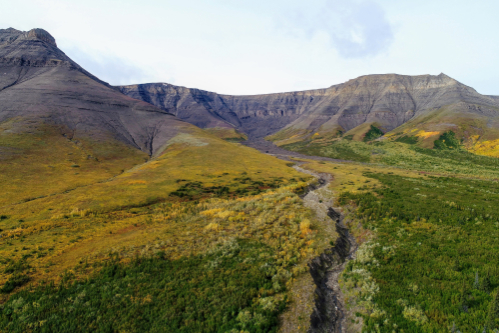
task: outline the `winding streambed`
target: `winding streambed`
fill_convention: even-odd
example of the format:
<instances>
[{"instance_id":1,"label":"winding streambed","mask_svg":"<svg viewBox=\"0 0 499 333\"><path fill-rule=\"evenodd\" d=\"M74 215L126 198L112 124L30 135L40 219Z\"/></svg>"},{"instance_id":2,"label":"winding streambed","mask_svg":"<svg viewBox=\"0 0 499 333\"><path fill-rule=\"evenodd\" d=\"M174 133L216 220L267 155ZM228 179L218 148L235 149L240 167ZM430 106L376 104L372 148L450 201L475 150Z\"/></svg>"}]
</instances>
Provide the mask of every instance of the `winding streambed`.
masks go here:
<instances>
[{"instance_id":1,"label":"winding streambed","mask_svg":"<svg viewBox=\"0 0 499 333\"><path fill-rule=\"evenodd\" d=\"M328 219L332 220L331 227L334 227L339 236L335 243L334 247L325 250L323 254L313 259L309 265L310 272L314 280L316 286L315 295L315 306L311 318L309 333L335 332L346 332L346 325L347 315L343 295L339 286L338 280L341 273L344 269L347 262L355 257L355 253L357 249L357 245L354 238L343 223L343 216L340 209L333 207L333 203L332 194L327 187L333 176L327 174L320 174L295 166L295 169L313 176L318 179L319 185L310 189L302 198L306 207L313 209L319 219Z\"/></svg>"},{"instance_id":2,"label":"winding streambed","mask_svg":"<svg viewBox=\"0 0 499 333\"><path fill-rule=\"evenodd\" d=\"M309 271L316 285L315 296L315 306L310 318L310 324L309 333L347 333L347 325L348 313L346 309L343 295L338 280L348 261L354 259L358 247L354 237L350 234L348 229L343 223L343 216L340 208L333 207L334 203L333 194L327 187L333 177L329 174L312 172L295 165L296 170L313 176L318 179L318 186L312 187L301 197L305 205L313 210L319 219L329 219L333 222L329 224L331 229L325 231L333 233L335 229L339 236L335 243L334 247L325 250L323 254L313 259L309 265ZM242 143L263 152L284 160L297 162L291 158L296 157L325 161L342 162L342 160L313 156L308 156L298 153L285 150L266 140L250 140Z\"/></svg>"}]
</instances>

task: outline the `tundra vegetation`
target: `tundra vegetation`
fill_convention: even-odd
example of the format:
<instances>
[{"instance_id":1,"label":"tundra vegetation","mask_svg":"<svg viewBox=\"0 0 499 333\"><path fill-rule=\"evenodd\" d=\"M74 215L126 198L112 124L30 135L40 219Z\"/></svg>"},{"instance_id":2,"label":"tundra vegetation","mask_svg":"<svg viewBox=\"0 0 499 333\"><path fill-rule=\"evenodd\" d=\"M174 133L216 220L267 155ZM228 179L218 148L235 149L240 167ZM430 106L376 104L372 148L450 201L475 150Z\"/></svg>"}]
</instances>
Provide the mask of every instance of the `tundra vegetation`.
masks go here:
<instances>
[{"instance_id":1,"label":"tundra vegetation","mask_svg":"<svg viewBox=\"0 0 499 333\"><path fill-rule=\"evenodd\" d=\"M406 138L398 142L386 141L366 143L347 140L336 140L329 144L313 142L290 145L293 149L305 151L305 147L311 148L315 154L334 157L350 157L365 164L315 162L307 164L308 168L322 172L328 172L338 176L332 184L338 197L337 205L343 207L346 223L360 244L356 259L348 263L340 281L349 313L348 325L352 327L360 323L364 332L496 332L499 328L498 296L499 286L498 254L499 218L496 207L499 200L499 186L497 182L497 158L475 155L466 151L452 131L436 136L434 149L416 147Z\"/></svg>"},{"instance_id":2,"label":"tundra vegetation","mask_svg":"<svg viewBox=\"0 0 499 333\"><path fill-rule=\"evenodd\" d=\"M106 160L105 148L94 149L91 145L58 138L60 149L37 155L38 145L56 138L48 129L38 127L29 141L2 141L7 162L2 164L5 187L0 216L0 331L13 332L91 331L164 332L278 332L285 320L293 320L295 331L305 333L313 302L313 288L307 266L307 262L333 245L336 235L331 233L330 221L318 219L299 197L313 179L291 168L289 164L235 143L220 140L205 131L175 138L162 154L146 160L142 155L111 156ZM287 148L318 155L354 160L347 163L301 160L303 168L333 175L328 192L343 210L345 221L360 245L356 259L348 263L340 281L350 313L348 320L366 332L442 332L494 331L499 328L499 284L497 267L499 220L495 207L499 197L497 158L468 153L450 132L435 137L435 149L416 147L411 137L377 141L378 131L371 128L374 139L361 142L349 139L294 143ZM16 170L22 167L21 156L28 168L41 168L37 176L29 179L36 185L31 196L27 186L17 183ZM112 162L113 157L131 164L127 170L118 170ZM35 163L26 163L39 159L47 171ZM51 183L60 175L66 182ZM56 166L58 172L51 171L47 164Z\"/></svg>"},{"instance_id":3,"label":"tundra vegetation","mask_svg":"<svg viewBox=\"0 0 499 333\"><path fill-rule=\"evenodd\" d=\"M19 332L129 331L214 332L240 331L257 332L278 331L280 314L295 300L293 292L297 280L308 277L307 262L328 247L334 235L326 235L324 221L319 221L298 197L313 179L291 168L291 164L260 153L250 148L221 140L203 131L173 138L162 154L146 160L142 155L133 155L128 170L107 168L107 175L95 169L106 167L105 148L97 143L101 155L87 142L74 142L43 126L35 126L30 134L17 141L8 136L1 137L4 151L8 148L15 153L3 154L6 163L2 164L4 181L0 223L0 331ZM27 172L34 194L30 193L28 184L21 183L17 171L24 165L31 170ZM43 144L58 144L59 149L38 152ZM111 167L113 157L123 164L120 156L109 156ZM65 177L65 182L54 183L58 176Z\"/></svg>"},{"instance_id":4,"label":"tundra vegetation","mask_svg":"<svg viewBox=\"0 0 499 333\"><path fill-rule=\"evenodd\" d=\"M497 182L451 177L430 177L417 178L378 173L366 173L365 176L377 181L382 185L369 192L358 193L344 192L339 199L340 204L355 207L352 218L372 233L373 237L361 245L356 260L349 262L343 276L343 283L354 303L363 309L356 314L363 317L366 332L390 332L394 331L415 332L434 332L455 331L468 332L477 330L491 332L499 328L498 316L496 311L499 269L497 263L499 248L496 240L499 235L499 217L495 204L499 198L499 186Z\"/></svg>"}]
</instances>

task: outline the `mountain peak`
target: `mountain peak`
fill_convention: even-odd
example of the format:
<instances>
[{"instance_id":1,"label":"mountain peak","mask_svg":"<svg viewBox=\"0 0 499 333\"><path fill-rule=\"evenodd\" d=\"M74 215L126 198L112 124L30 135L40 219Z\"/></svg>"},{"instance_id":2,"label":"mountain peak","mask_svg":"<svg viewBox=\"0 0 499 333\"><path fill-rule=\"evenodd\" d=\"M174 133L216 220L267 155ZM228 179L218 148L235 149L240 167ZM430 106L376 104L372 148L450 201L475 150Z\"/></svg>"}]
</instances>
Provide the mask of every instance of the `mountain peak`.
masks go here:
<instances>
[{"instance_id":1,"label":"mountain peak","mask_svg":"<svg viewBox=\"0 0 499 333\"><path fill-rule=\"evenodd\" d=\"M15 29L11 27L7 29L0 29L0 44L7 43L11 43L15 41L28 40L40 40L45 42L57 48L56 40L50 33L43 29L37 28L32 29L28 31L22 31Z\"/></svg>"},{"instance_id":2,"label":"mountain peak","mask_svg":"<svg viewBox=\"0 0 499 333\"><path fill-rule=\"evenodd\" d=\"M25 32L26 39L38 39L48 43L56 47L57 47L56 41L54 37L47 32L46 30L38 28L34 28L36 29L32 29L26 33Z\"/></svg>"}]
</instances>

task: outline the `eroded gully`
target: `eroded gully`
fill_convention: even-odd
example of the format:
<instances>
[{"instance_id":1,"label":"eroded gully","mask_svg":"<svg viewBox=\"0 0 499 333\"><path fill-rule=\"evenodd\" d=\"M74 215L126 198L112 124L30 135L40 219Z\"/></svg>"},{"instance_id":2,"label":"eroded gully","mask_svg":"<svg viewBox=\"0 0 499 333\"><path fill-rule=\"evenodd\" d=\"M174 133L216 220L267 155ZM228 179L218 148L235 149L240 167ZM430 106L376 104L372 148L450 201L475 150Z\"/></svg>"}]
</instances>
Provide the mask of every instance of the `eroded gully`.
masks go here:
<instances>
[{"instance_id":1,"label":"eroded gully","mask_svg":"<svg viewBox=\"0 0 499 333\"><path fill-rule=\"evenodd\" d=\"M339 285L339 277L347 262L355 258L355 254L358 247L354 237L350 234L348 229L343 223L342 211L340 207L334 207L334 199L332 191L328 189L328 185L332 179L332 175L324 173L316 173L302 168L298 165L303 164L291 158L304 158L324 161L343 162L343 161L324 157L308 156L282 149L265 140L252 140L244 143L244 144L281 159L298 163L293 167L298 171L305 173L317 178L318 185L310 186L307 192L301 196L305 206L313 210L317 218L327 222L326 232L332 234L335 230L338 235L334 247L328 248L319 256L313 259L309 264L309 271L316 285L315 296L315 306L311 315L309 333L348 333L346 322L348 318L348 313L346 309L343 294Z\"/></svg>"},{"instance_id":2,"label":"eroded gully","mask_svg":"<svg viewBox=\"0 0 499 333\"><path fill-rule=\"evenodd\" d=\"M315 306L311 315L309 333L315 333L346 332L347 313L343 295L339 285L339 277L347 262L355 257L357 246L354 238L343 223L343 216L340 208L334 206L333 194L327 187L332 178L330 174L315 173L294 165L295 170L314 176L318 179L318 185L310 188L306 194L302 196L305 205L314 211L318 219L334 222L329 224L331 229L325 231L332 233L334 227L338 235L334 247L326 249L321 255L313 259L309 264L309 270L314 280L316 286L315 295Z\"/></svg>"}]
</instances>

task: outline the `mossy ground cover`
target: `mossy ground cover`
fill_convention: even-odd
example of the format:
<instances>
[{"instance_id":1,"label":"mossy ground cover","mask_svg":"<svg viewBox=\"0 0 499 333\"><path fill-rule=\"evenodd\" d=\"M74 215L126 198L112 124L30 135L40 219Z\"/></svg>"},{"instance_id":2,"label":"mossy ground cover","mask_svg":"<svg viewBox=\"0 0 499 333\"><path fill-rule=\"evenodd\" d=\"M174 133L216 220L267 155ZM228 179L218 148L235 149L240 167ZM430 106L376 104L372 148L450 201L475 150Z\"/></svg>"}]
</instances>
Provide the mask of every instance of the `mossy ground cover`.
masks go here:
<instances>
[{"instance_id":1,"label":"mossy ground cover","mask_svg":"<svg viewBox=\"0 0 499 333\"><path fill-rule=\"evenodd\" d=\"M2 187L0 194L0 207L18 202L27 201L103 181L119 174L135 165L143 163L148 159L147 155L133 148L109 138L100 141L92 140L88 138L71 138L63 135L68 130L23 119L17 119L0 124L0 183Z\"/></svg>"}]
</instances>

